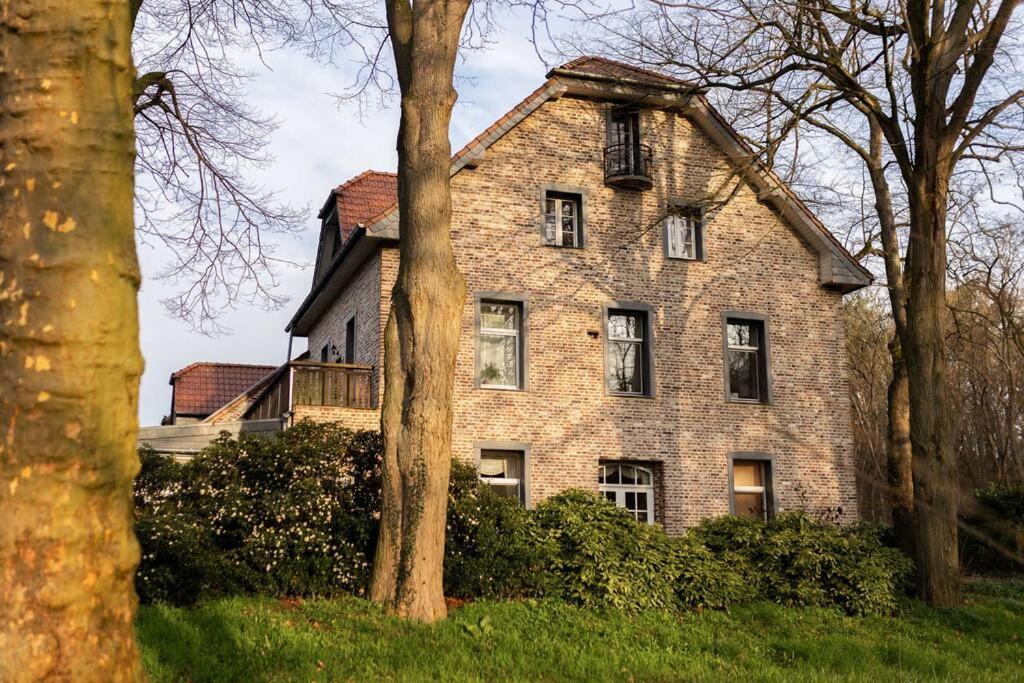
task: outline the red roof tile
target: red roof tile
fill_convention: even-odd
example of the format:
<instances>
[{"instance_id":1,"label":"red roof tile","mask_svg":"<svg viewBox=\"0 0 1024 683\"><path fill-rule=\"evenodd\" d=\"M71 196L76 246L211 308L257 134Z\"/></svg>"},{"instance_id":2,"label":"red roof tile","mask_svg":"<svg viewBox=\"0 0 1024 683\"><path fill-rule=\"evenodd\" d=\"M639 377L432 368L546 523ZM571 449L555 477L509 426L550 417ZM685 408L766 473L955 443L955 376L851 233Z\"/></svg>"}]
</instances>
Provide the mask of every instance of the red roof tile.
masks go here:
<instances>
[{"instance_id":1,"label":"red roof tile","mask_svg":"<svg viewBox=\"0 0 1024 683\"><path fill-rule=\"evenodd\" d=\"M366 223L392 205L397 201L397 175L389 172L367 170L334 189L337 203L339 222L343 240L347 239L357 225Z\"/></svg>"},{"instance_id":2,"label":"red roof tile","mask_svg":"<svg viewBox=\"0 0 1024 683\"><path fill-rule=\"evenodd\" d=\"M572 71L585 75L594 75L613 78L676 85L682 85L694 87L692 83L657 72L596 56L584 56L566 63L555 70Z\"/></svg>"},{"instance_id":3,"label":"red roof tile","mask_svg":"<svg viewBox=\"0 0 1024 683\"><path fill-rule=\"evenodd\" d=\"M267 376L277 366L202 362L197 362L177 371L171 375L170 384L174 387L172 413L176 415L201 416L209 415Z\"/></svg>"}]
</instances>

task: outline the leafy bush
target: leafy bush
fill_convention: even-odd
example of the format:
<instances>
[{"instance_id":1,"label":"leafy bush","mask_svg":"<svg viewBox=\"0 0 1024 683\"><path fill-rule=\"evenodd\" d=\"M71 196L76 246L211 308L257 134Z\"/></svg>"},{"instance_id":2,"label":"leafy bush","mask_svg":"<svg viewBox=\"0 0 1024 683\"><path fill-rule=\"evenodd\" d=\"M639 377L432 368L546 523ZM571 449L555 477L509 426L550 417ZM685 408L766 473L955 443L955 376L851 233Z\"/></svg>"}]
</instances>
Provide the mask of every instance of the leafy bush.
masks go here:
<instances>
[{"instance_id":1,"label":"leafy bush","mask_svg":"<svg viewBox=\"0 0 1024 683\"><path fill-rule=\"evenodd\" d=\"M661 527L644 524L593 492L568 491L543 502L533 512L495 494L470 465L455 461L449 491L444 587L449 596L507 598L555 596L585 607L635 610L679 608L720 608L761 598L788 605L835 605L852 614L892 612L911 563L884 543L879 529L864 526L842 527L790 513L766 523L730 517L707 521L680 538L669 538ZM381 440L376 432L355 433L335 425L304 422L271 437L222 435L192 461L182 464L142 449L142 470L135 484L136 527L144 556L135 582L142 600L185 604L213 596L238 593L317 596L365 592L377 534L381 490Z\"/></svg>"},{"instance_id":2,"label":"leafy bush","mask_svg":"<svg viewBox=\"0 0 1024 683\"><path fill-rule=\"evenodd\" d=\"M670 540L660 527L639 523L621 508L591 492L570 490L541 503L534 512L540 528L547 533L554 545L554 552L550 560L553 588L563 599L587 607L610 607L631 610L672 607L675 603L674 577L677 572L677 556Z\"/></svg>"},{"instance_id":3,"label":"leafy bush","mask_svg":"<svg viewBox=\"0 0 1024 683\"><path fill-rule=\"evenodd\" d=\"M851 614L877 614L893 612L912 568L910 560L896 549L888 547L882 541L882 528L868 525L840 526L811 519L799 512L781 514L766 522L728 517L706 521L691 531L691 538L704 545L742 576L751 591L746 597L754 597L792 606L836 606Z\"/></svg>"},{"instance_id":4,"label":"leafy bush","mask_svg":"<svg viewBox=\"0 0 1024 683\"><path fill-rule=\"evenodd\" d=\"M143 454L143 469L136 481L137 528L143 555L136 583L141 600L188 603L207 596L240 592L276 594L330 595L340 592L362 592L369 569L368 540L375 538L374 519L367 507L376 505L372 491L367 493L364 478L379 470L379 438L372 434L356 434L335 425L303 422L270 438L242 434L237 440L223 434L191 462L180 464L149 452Z\"/></svg>"},{"instance_id":5,"label":"leafy bush","mask_svg":"<svg viewBox=\"0 0 1024 683\"><path fill-rule=\"evenodd\" d=\"M967 571L980 574L1006 574L1024 572L1024 486L1001 485L991 482L986 486L973 492L974 503L963 516L963 520L977 535L965 532L960 533L962 564ZM1016 555L1016 560L1008 555Z\"/></svg>"},{"instance_id":6,"label":"leafy bush","mask_svg":"<svg viewBox=\"0 0 1024 683\"><path fill-rule=\"evenodd\" d=\"M514 500L497 496L489 486L480 483L476 470L469 464L454 459L449 494L444 579L446 594L459 597L482 597L503 599L545 595L551 591L550 576L547 570L553 546L541 530L533 514Z\"/></svg>"}]
</instances>

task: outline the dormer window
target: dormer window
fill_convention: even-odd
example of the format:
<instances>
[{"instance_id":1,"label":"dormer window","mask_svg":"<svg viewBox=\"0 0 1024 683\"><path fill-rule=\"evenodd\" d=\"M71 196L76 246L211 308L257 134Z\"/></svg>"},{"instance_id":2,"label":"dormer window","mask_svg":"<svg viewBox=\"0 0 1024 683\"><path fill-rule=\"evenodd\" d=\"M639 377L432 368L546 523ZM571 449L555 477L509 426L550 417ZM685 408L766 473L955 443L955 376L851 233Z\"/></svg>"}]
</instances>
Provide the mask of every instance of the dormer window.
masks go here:
<instances>
[{"instance_id":1,"label":"dormer window","mask_svg":"<svg viewBox=\"0 0 1024 683\"><path fill-rule=\"evenodd\" d=\"M623 189L645 190L651 188L653 184L651 176L652 152L650 147L641 143L640 126L640 112L632 109L614 109L609 112L608 125L607 146L604 151L605 183L612 187Z\"/></svg>"}]
</instances>

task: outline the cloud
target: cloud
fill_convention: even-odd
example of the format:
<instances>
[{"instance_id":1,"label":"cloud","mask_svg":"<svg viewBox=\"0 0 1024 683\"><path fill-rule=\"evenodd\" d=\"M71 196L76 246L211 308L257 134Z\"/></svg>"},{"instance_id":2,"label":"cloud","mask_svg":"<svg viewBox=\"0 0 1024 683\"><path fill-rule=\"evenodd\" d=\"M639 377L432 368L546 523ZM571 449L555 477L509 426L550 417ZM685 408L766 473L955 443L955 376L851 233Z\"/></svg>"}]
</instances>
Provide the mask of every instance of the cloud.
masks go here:
<instances>
[{"instance_id":1,"label":"cloud","mask_svg":"<svg viewBox=\"0 0 1024 683\"><path fill-rule=\"evenodd\" d=\"M332 95L351 83L359 65L341 62L338 66L319 64L297 51L282 50L263 55L266 68L251 55L252 66L263 70L250 89L251 102L263 112L277 116L281 124L268 146L276 161L266 168L252 170L251 177L269 189L276 190L287 204L308 207L309 221L298 237L279 241L278 257L310 264L315 254L319 229L316 214L331 188L365 169L394 170L396 166L395 137L399 123L396 104L360 117L353 108L338 108ZM144 278L139 297L142 352L146 361L139 406L141 424L154 425L169 411L171 391L167 381L172 372L194 361L222 361L277 364L285 361L288 340L283 328L310 287L311 270L291 268L281 270L281 292L291 297L291 302L278 312L246 307L226 313L222 321L234 333L214 338L196 334L178 320L168 318L160 301L172 294L175 288L152 277L166 261L160 250L141 245L139 253ZM458 66L459 101L453 114L452 141L455 150L484 129L539 85L546 70L528 42L523 21L510 21L489 49L468 53ZM305 348L305 340L296 340L295 353Z\"/></svg>"}]
</instances>

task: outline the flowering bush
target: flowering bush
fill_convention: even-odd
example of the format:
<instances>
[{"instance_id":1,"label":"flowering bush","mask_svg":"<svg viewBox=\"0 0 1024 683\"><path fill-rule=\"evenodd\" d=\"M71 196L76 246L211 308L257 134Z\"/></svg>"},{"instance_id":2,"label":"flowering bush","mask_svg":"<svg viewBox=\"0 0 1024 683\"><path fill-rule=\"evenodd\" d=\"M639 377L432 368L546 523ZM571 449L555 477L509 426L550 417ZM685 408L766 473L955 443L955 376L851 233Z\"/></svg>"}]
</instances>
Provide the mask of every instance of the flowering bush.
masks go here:
<instances>
[{"instance_id":1,"label":"flowering bush","mask_svg":"<svg viewBox=\"0 0 1024 683\"><path fill-rule=\"evenodd\" d=\"M909 559L883 544L880 530L864 526L844 527L790 513L765 523L729 517L706 521L680 538L669 538L660 526L645 525L594 492L567 491L527 511L515 501L497 496L470 465L455 460L450 481L445 558L445 591L452 596L506 598L553 595L583 606L635 610L681 607L720 608L750 600L765 599L791 605L834 605L854 614L891 612L910 568ZM135 484L136 528L143 552L136 583L141 600L189 603L211 596L238 593L329 596L340 593L362 594L367 584L379 522L381 487L381 439L376 432L353 432L335 425L303 422L271 437L222 435L193 460L182 465L145 449L141 450L142 470Z\"/></svg>"},{"instance_id":2,"label":"flowering bush","mask_svg":"<svg viewBox=\"0 0 1024 683\"><path fill-rule=\"evenodd\" d=\"M135 583L142 600L187 603L211 595L241 592L275 594L328 595L340 592L360 593L365 585L375 533L373 514L379 499L379 437L374 433L355 433L334 425L303 422L270 438L242 435L236 440L224 433L191 462L181 464L147 451L141 452L143 467L135 485L137 528L143 555Z\"/></svg>"}]
</instances>

